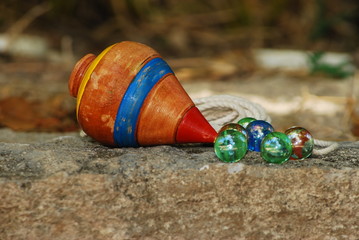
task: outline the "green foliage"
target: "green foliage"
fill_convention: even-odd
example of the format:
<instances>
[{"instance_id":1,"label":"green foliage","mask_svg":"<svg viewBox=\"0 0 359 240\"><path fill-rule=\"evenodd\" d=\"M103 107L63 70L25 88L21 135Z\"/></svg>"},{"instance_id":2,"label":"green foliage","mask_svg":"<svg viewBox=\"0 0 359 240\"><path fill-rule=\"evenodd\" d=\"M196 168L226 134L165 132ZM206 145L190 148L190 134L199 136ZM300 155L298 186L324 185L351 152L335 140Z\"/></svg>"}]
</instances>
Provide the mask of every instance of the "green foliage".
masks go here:
<instances>
[{"instance_id":1,"label":"green foliage","mask_svg":"<svg viewBox=\"0 0 359 240\"><path fill-rule=\"evenodd\" d=\"M324 61L323 62L323 58L325 54L324 52L315 52L308 55L309 65L311 74L323 74L330 77L335 78L341 79L346 78L353 75L354 73L350 61L344 61L338 64L331 64Z\"/></svg>"},{"instance_id":2,"label":"green foliage","mask_svg":"<svg viewBox=\"0 0 359 240\"><path fill-rule=\"evenodd\" d=\"M345 8L338 12L336 9L329 9L330 4L324 0L316 0L316 14L315 18L313 22L313 26L309 36L311 40L316 40L328 37L334 33L338 31L344 31L341 29L347 26L351 24L355 25L353 17L357 15L358 7L350 8Z\"/></svg>"}]
</instances>

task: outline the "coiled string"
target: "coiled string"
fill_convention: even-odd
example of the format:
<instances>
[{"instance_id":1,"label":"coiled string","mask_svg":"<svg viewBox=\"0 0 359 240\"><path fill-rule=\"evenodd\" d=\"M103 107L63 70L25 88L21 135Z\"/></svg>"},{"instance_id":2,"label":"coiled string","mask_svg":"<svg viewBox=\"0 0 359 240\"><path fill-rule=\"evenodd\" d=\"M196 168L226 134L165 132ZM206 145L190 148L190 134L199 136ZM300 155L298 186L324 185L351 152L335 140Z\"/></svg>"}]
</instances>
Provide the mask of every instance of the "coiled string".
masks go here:
<instances>
[{"instance_id":1,"label":"coiled string","mask_svg":"<svg viewBox=\"0 0 359 240\"><path fill-rule=\"evenodd\" d=\"M264 120L271 123L271 119L262 106L240 97L227 95L216 95L207 97L195 99L193 101L204 116L209 122L217 132L221 127L227 123L232 122L236 122L242 118L247 117L252 117L259 120ZM341 147L348 147L352 146L359 147L359 142L342 142L326 141L322 140L314 139L314 143L316 147L313 151L313 155L324 155L329 153Z\"/></svg>"}]
</instances>

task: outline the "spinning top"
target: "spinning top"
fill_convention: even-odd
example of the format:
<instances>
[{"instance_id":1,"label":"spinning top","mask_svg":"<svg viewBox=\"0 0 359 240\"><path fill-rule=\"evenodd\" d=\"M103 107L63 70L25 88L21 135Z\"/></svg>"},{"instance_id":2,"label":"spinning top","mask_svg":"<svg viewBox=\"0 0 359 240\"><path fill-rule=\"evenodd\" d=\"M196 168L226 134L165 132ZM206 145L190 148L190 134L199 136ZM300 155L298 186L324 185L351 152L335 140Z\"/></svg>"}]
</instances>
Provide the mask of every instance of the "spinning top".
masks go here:
<instances>
[{"instance_id":1,"label":"spinning top","mask_svg":"<svg viewBox=\"0 0 359 240\"><path fill-rule=\"evenodd\" d=\"M77 119L84 132L101 143L112 146L130 147L165 144L184 143L213 143L217 133L211 126L196 107L175 76L172 70L156 51L145 45L134 42L120 42L107 48L99 55L88 54L78 61L71 74L69 81L69 90L71 95L77 98Z\"/></svg>"}]
</instances>

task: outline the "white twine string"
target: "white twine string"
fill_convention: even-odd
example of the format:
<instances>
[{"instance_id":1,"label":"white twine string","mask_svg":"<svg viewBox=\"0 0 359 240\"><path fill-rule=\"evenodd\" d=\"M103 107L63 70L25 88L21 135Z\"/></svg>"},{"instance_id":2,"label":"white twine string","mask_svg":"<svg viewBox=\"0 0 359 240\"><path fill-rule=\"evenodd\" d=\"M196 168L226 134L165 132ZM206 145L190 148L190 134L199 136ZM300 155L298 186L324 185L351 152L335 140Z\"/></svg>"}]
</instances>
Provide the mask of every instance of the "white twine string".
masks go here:
<instances>
[{"instance_id":1,"label":"white twine string","mask_svg":"<svg viewBox=\"0 0 359 240\"><path fill-rule=\"evenodd\" d=\"M224 124L232 122L236 122L242 118L247 117L252 117L259 120L264 120L268 122L272 122L270 118L267 114L263 107L246 99L239 97L227 95L217 95L213 96L195 99L193 100L197 107L217 132ZM345 142L341 143L332 141L326 141L322 140L314 139L314 145L320 149L313 149L313 155L324 155L329 153L337 149L341 146L349 146L358 145L359 147L359 142ZM223 114L224 110L227 113Z\"/></svg>"}]
</instances>

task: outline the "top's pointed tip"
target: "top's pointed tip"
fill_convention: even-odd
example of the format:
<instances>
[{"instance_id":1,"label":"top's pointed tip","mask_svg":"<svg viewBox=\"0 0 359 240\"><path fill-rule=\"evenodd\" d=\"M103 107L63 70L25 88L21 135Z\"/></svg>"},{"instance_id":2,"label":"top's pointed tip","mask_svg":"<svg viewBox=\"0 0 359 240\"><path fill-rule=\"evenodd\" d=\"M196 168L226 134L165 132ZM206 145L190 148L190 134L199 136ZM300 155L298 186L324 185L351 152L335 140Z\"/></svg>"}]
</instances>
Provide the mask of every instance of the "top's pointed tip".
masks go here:
<instances>
[{"instance_id":1,"label":"top's pointed tip","mask_svg":"<svg viewBox=\"0 0 359 240\"><path fill-rule=\"evenodd\" d=\"M192 107L185 115L182 120L178 128L176 138L176 143L213 143L217 135L217 133L204 117L197 107Z\"/></svg>"}]
</instances>

